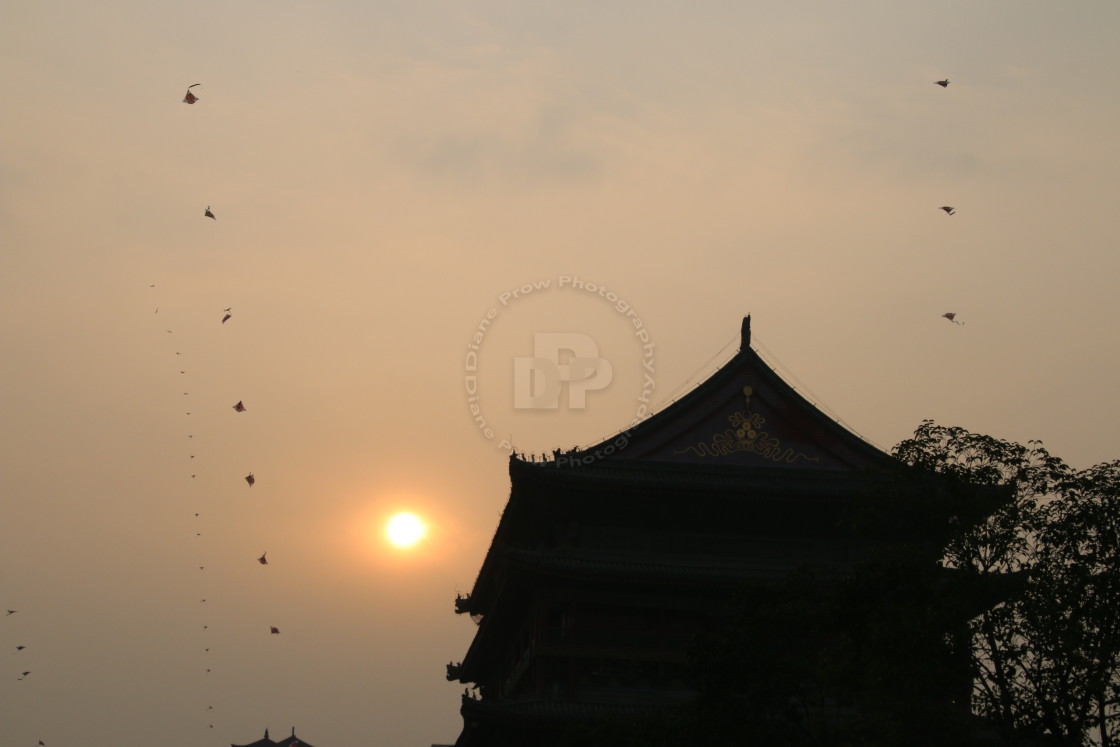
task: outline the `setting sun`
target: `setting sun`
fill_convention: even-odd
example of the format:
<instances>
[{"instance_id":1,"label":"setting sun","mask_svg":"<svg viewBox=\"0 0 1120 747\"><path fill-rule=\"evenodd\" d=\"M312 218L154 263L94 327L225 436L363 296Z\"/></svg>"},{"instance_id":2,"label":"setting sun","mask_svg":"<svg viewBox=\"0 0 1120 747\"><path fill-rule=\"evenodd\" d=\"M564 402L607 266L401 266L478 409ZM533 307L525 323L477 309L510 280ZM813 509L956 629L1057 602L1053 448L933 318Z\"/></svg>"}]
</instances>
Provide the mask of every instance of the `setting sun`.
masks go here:
<instances>
[{"instance_id":1,"label":"setting sun","mask_svg":"<svg viewBox=\"0 0 1120 747\"><path fill-rule=\"evenodd\" d=\"M409 547L422 539L426 531L425 526L416 515L409 513L398 513L391 518L386 527L386 533L391 543L399 547Z\"/></svg>"}]
</instances>

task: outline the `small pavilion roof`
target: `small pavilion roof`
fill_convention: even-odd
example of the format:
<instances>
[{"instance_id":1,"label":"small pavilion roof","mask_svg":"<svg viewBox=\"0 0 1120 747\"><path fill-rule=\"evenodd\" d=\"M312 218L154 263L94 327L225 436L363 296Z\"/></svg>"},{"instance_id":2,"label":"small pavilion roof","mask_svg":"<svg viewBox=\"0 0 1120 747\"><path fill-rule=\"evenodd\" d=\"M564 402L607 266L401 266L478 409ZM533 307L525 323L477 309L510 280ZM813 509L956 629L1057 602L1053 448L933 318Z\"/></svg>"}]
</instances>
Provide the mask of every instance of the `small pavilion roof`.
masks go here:
<instances>
[{"instance_id":1,"label":"small pavilion roof","mask_svg":"<svg viewBox=\"0 0 1120 747\"><path fill-rule=\"evenodd\" d=\"M274 741L270 738L268 729L266 728L262 739L243 745L237 745L231 744L231 747L275 747L278 745L285 747L313 747L312 745L296 737L294 728L292 726L291 735L279 741Z\"/></svg>"},{"instance_id":2,"label":"small pavilion roof","mask_svg":"<svg viewBox=\"0 0 1120 747\"><path fill-rule=\"evenodd\" d=\"M263 738L253 742L242 745L231 744L231 747L273 747L276 743L270 739L268 730L266 727Z\"/></svg>"}]
</instances>

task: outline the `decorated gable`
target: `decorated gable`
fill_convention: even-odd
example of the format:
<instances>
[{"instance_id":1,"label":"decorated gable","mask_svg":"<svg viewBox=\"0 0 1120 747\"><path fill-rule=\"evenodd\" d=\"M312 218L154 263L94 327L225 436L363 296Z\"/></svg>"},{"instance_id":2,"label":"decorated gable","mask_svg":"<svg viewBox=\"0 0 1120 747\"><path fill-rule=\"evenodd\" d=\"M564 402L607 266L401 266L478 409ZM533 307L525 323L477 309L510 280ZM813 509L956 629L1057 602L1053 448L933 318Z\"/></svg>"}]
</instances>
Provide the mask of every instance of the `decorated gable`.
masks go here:
<instances>
[{"instance_id":1,"label":"decorated gable","mask_svg":"<svg viewBox=\"0 0 1120 747\"><path fill-rule=\"evenodd\" d=\"M798 394L750 348L749 316L743 323L743 344L738 354L721 369L686 396L629 431L583 452L605 454L608 445L613 445L606 460L645 460L768 467L783 466L802 469L846 470L861 469L881 462L889 457L843 427Z\"/></svg>"}]
</instances>

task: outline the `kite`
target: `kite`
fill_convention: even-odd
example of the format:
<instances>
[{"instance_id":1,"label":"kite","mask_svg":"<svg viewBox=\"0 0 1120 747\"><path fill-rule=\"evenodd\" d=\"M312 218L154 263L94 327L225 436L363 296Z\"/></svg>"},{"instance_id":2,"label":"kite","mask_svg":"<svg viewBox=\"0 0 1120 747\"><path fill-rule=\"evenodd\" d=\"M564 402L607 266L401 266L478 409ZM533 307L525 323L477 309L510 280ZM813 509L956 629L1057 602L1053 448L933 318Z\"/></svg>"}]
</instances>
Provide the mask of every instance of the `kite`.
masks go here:
<instances>
[{"instance_id":1,"label":"kite","mask_svg":"<svg viewBox=\"0 0 1120 747\"><path fill-rule=\"evenodd\" d=\"M954 215L955 211L955 208L950 206L943 206L938 209L944 210L948 215Z\"/></svg>"},{"instance_id":2,"label":"kite","mask_svg":"<svg viewBox=\"0 0 1120 747\"><path fill-rule=\"evenodd\" d=\"M955 324L959 325L963 325L965 323L955 320L956 314L955 312L950 312L942 315L942 317L947 319Z\"/></svg>"},{"instance_id":3,"label":"kite","mask_svg":"<svg viewBox=\"0 0 1120 747\"><path fill-rule=\"evenodd\" d=\"M247 408L243 405L243 401L240 401L231 407L237 412L244 412Z\"/></svg>"},{"instance_id":4,"label":"kite","mask_svg":"<svg viewBox=\"0 0 1120 747\"><path fill-rule=\"evenodd\" d=\"M19 680L25 679L31 672L29 671L26 671L22 672L20 677L16 678Z\"/></svg>"},{"instance_id":5,"label":"kite","mask_svg":"<svg viewBox=\"0 0 1120 747\"><path fill-rule=\"evenodd\" d=\"M259 563L263 565L267 565L268 564L267 557L266 559L267 552L265 552L257 559Z\"/></svg>"},{"instance_id":6,"label":"kite","mask_svg":"<svg viewBox=\"0 0 1120 747\"><path fill-rule=\"evenodd\" d=\"M254 486L255 480L255 476L251 473L244 478L250 487Z\"/></svg>"},{"instance_id":7,"label":"kite","mask_svg":"<svg viewBox=\"0 0 1120 747\"><path fill-rule=\"evenodd\" d=\"M223 325L227 320L231 318L231 308L225 308L225 313L221 321Z\"/></svg>"},{"instance_id":8,"label":"kite","mask_svg":"<svg viewBox=\"0 0 1120 747\"><path fill-rule=\"evenodd\" d=\"M276 635L280 633L279 628L278 628L274 626L270 626L270 630L272 635Z\"/></svg>"},{"instance_id":9,"label":"kite","mask_svg":"<svg viewBox=\"0 0 1120 747\"><path fill-rule=\"evenodd\" d=\"M204 213L204 216L216 220L216 216L212 213L210 205L209 207L208 205Z\"/></svg>"},{"instance_id":10,"label":"kite","mask_svg":"<svg viewBox=\"0 0 1120 747\"><path fill-rule=\"evenodd\" d=\"M935 81L936 84L942 86L940 87L946 88L949 84L949 80L947 79L943 79L945 80Z\"/></svg>"},{"instance_id":11,"label":"kite","mask_svg":"<svg viewBox=\"0 0 1120 747\"><path fill-rule=\"evenodd\" d=\"M185 96L183 100L184 103L193 105L198 99L190 90L192 88L202 84L193 84L187 88Z\"/></svg>"},{"instance_id":12,"label":"kite","mask_svg":"<svg viewBox=\"0 0 1120 747\"><path fill-rule=\"evenodd\" d=\"M5 616L9 616L17 612L17 610L9 609L5 612L7 612L7 615Z\"/></svg>"},{"instance_id":13,"label":"kite","mask_svg":"<svg viewBox=\"0 0 1120 747\"><path fill-rule=\"evenodd\" d=\"M16 648L17 651L20 651L25 649L27 647L24 645L17 645Z\"/></svg>"}]
</instances>

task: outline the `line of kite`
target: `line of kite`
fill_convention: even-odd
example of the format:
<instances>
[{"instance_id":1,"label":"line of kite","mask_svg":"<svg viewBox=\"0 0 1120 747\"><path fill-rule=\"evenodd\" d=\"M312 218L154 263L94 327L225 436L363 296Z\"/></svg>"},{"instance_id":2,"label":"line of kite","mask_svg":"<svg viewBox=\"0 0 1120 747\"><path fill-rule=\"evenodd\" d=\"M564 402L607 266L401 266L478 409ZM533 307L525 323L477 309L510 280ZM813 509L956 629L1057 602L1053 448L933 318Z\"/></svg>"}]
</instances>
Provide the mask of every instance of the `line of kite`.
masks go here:
<instances>
[{"instance_id":1,"label":"line of kite","mask_svg":"<svg viewBox=\"0 0 1120 747\"><path fill-rule=\"evenodd\" d=\"M196 448L205 448L205 444L197 444L192 441L192 453L188 455L191 465L205 466L206 454L201 451L196 451ZM184 104L193 105L200 100L198 96L192 89L202 86L201 82L187 86L182 100ZM206 572L209 579L214 575L208 569L211 564L206 562L205 557L200 555L197 560L202 561L198 565L200 572ZM232 319L232 307L225 307L220 317L220 324L224 326ZM202 216L214 221L218 220L212 205L206 205ZM238 400L231 408L237 413L245 413L248 409L245 405L243 400ZM243 477L248 487L253 488L257 479L252 471ZM259 565L265 566L271 564L265 552L255 558ZM190 391L183 391L182 396L192 396L192 400L201 393L193 387L184 387ZM202 406L195 401L191 411L184 411L187 416L196 411L198 415L203 415ZM217 671L207 658L204 670L206 674ZM155 314L167 311L166 303L155 305ZM204 633L208 631L210 627L208 619L204 618L201 628ZM190 474L190 479L195 480L204 476L200 474L204 469ZM279 635L280 629L275 626L268 626L271 635ZM175 351L176 356L183 356L191 351L181 348ZM204 595L193 597L201 604L207 601L208 596ZM194 537L199 538L203 537L204 531L194 531ZM188 369L178 369L181 376L188 374ZM193 516L196 520L200 519L202 513L196 511ZM209 655L211 650L209 646L203 648L204 654ZM214 711L214 705L208 705L205 710ZM155 288L158 283L150 283L149 288ZM188 438L193 440L195 433L189 433ZM195 530L201 529L200 524L195 524ZM210 723L208 728L213 729L215 724ZM204 434L200 440L205 440ZM13 609L9 614L15 613ZM173 333L169 328L168 333ZM207 604L207 608L212 606Z\"/></svg>"},{"instance_id":2,"label":"line of kite","mask_svg":"<svg viewBox=\"0 0 1120 747\"><path fill-rule=\"evenodd\" d=\"M957 312L948 312L941 315L944 318L956 325L964 325L964 322L956 320ZM955 215L957 209L953 206L946 205L938 208L943 211L949 216ZM933 82L943 88L947 88L950 82L948 78Z\"/></svg>"},{"instance_id":3,"label":"line of kite","mask_svg":"<svg viewBox=\"0 0 1120 747\"><path fill-rule=\"evenodd\" d=\"M28 647L23 644L14 645L14 650L10 653L14 655L27 649ZM19 680L24 680L32 672L29 670L23 670L16 679ZM5 618L15 614L19 611L15 609L7 609L5 616Z\"/></svg>"}]
</instances>

